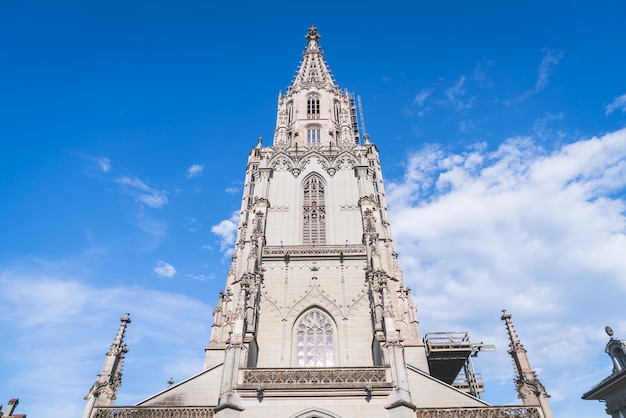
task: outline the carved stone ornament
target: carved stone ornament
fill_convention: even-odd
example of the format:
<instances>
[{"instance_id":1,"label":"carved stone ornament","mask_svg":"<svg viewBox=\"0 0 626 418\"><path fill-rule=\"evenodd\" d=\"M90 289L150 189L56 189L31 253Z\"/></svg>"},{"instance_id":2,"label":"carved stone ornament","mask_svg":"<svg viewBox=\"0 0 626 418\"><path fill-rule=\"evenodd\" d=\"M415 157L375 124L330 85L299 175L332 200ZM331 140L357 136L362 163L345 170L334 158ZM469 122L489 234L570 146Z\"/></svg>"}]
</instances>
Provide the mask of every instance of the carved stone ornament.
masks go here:
<instances>
[{"instance_id":1,"label":"carved stone ornament","mask_svg":"<svg viewBox=\"0 0 626 418\"><path fill-rule=\"evenodd\" d=\"M328 384L371 383L386 383L386 368L373 368L323 368L277 369L254 369L244 370L243 375L243 384L249 384Z\"/></svg>"},{"instance_id":2,"label":"carved stone ornament","mask_svg":"<svg viewBox=\"0 0 626 418\"><path fill-rule=\"evenodd\" d=\"M507 418L511 417L524 418L541 418L542 416L537 407L516 406L506 407L492 407L485 408L468 407L464 408L450 408L416 409L415 414L415 418Z\"/></svg>"},{"instance_id":3,"label":"carved stone ornament","mask_svg":"<svg viewBox=\"0 0 626 418\"><path fill-rule=\"evenodd\" d=\"M347 204L343 205L340 205L340 210L343 211L354 211L359 210L359 206L354 204Z\"/></svg>"},{"instance_id":4,"label":"carved stone ornament","mask_svg":"<svg viewBox=\"0 0 626 418\"><path fill-rule=\"evenodd\" d=\"M215 418L214 407L140 407L98 407L95 411L93 418Z\"/></svg>"},{"instance_id":5,"label":"carved stone ornament","mask_svg":"<svg viewBox=\"0 0 626 418\"><path fill-rule=\"evenodd\" d=\"M337 160L336 165L340 170L346 170L353 169L357 164L357 163L356 159L352 156L347 155L343 155Z\"/></svg>"},{"instance_id":6,"label":"carved stone ornament","mask_svg":"<svg viewBox=\"0 0 626 418\"><path fill-rule=\"evenodd\" d=\"M288 171L292 169L293 165L293 163L291 159L286 156L282 155L276 157L272 160L270 164L270 168L274 169L276 171Z\"/></svg>"},{"instance_id":7,"label":"carved stone ornament","mask_svg":"<svg viewBox=\"0 0 626 418\"><path fill-rule=\"evenodd\" d=\"M267 246L263 248L263 255L266 256L275 255L279 256L292 255L304 256L329 255L338 255L343 253L345 255L366 255L366 249L364 245L323 245L321 246Z\"/></svg>"}]
</instances>

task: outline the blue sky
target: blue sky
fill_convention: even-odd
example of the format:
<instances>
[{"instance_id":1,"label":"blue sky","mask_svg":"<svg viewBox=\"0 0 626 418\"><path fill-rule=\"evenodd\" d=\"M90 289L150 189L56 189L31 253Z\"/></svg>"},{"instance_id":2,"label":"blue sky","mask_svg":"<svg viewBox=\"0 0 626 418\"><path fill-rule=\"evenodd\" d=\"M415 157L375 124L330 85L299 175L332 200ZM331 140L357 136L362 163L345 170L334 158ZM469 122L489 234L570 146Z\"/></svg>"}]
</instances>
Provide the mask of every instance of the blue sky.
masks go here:
<instances>
[{"instance_id":1,"label":"blue sky","mask_svg":"<svg viewBox=\"0 0 626 418\"><path fill-rule=\"evenodd\" d=\"M290 2L23 2L0 3L0 325L4 343L0 351L0 404L19 396L18 410L31 418L79 415L124 312L132 313L127 336L129 350L117 404L132 404L164 388L170 376L177 382L201 370L217 294L224 286L247 154L260 135L271 144L278 92L290 84L303 50L308 25L317 25L325 56L340 86L361 95L368 134L381 152L396 248L418 306L422 332L468 330L474 340L497 345L497 352L481 354L476 363L486 385L485 400L498 404L517 404L500 309L508 309L532 363L550 394L555 416L593 417L604 414L602 405L579 397L611 372L603 326L611 324L617 336L626 339L626 322L621 309L626 292L626 57L623 30L626 6L623 2L455 2L319 2L296 5Z\"/></svg>"}]
</instances>

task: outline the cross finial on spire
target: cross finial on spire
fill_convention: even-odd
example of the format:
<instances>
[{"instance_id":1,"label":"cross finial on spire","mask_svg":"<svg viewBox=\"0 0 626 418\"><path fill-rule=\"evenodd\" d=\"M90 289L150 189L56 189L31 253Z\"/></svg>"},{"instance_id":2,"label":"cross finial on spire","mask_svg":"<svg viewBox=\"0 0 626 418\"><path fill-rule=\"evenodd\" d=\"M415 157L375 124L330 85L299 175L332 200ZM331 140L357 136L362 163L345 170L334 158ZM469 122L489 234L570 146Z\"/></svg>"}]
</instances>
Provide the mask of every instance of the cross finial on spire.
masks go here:
<instances>
[{"instance_id":1,"label":"cross finial on spire","mask_svg":"<svg viewBox=\"0 0 626 418\"><path fill-rule=\"evenodd\" d=\"M320 37L315 26L311 25L309 28L307 35L305 37L308 41L307 47L307 51L317 51L318 49L318 41Z\"/></svg>"}]
</instances>

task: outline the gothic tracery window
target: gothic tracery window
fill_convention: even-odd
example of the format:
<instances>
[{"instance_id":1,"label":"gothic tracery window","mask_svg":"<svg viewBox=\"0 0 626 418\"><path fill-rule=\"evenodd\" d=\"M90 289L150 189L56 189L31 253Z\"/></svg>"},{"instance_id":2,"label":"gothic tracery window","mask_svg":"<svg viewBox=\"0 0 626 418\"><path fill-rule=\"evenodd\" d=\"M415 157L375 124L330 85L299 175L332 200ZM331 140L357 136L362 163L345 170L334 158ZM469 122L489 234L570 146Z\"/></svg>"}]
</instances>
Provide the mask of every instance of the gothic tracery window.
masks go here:
<instances>
[{"instance_id":1,"label":"gothic tracery window","mask_svg":"<svg viewBox=\"0 0 626 418\"><path fill-rule=\"evenodd\" d=\"M296 339L296 363L298 367L324 367L333 366L334 362L333 355L333 331L334 329L331 320L324 313L317 309L312 309L303 316L297 324L295 329Z\"/></svg>"},{"instance_id":2,"label":"gothic tracery window","mask_svg":"<svg viewBox=\"0 0 626 418\"><path fill-rule=\"evenodd\" d=\"M306 180L303 185L303 244L322 245L326 244L326 231L324 183L320 177L313 175Z\"/></svg>"}]
</instances>

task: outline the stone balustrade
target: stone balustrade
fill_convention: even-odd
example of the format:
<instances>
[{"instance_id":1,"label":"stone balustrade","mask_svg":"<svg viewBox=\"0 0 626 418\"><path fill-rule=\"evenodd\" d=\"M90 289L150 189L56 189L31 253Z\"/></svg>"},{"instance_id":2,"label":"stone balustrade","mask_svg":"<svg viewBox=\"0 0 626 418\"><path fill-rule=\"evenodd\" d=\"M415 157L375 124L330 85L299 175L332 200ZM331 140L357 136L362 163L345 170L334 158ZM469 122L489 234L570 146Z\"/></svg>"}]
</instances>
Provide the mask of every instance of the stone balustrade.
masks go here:
<instances>
[{"instance_id":1,"label":"stone balustrade","mask_svg":"<svg viewBox=\"0 0 626 418\"><path fill-rule=\"evenodd\" d=\"M265 385L296 384L360 384L383 383L389 382L388 369L381 367L353 368L340 368L325 367L321 368L303 368L281 369L245 369L241 370L243 384L261 384Z\"/></svg>"},{"instance_id":2,"label":"stone balustrade","mask_svg":"<svg viewBox=\"0 0 626 418\"><path fill-rule=\"evenodd\" d=\"M265 246L263 249L263 257L292 256L309 256L332 255L338 255L342 254L346 256L359 255L366 255L366 249L364 245L299 245L295 246Z\"/></svg>"},{"instance_id":3,"label":"stone balustrade","mask_svg":"<svg viewBox=\"0 0 626 418\"><path fill-rule=\"evenodd\" d=\"M447 408L417 409L415 414L416 418L543 418L537 407L515 406L494 406L492 407L470 408Z\"/></svg>"},{"instance_id":4,"label":"stone balustrade","mask_svg":"<svg viewBox=\"0 0 626 418\"><path fill-rule=\"evenodd\" d=\"M211 418L215 417L214 407L140 407L97 407L92 418Z\"/></svg>"}]
</instances>

